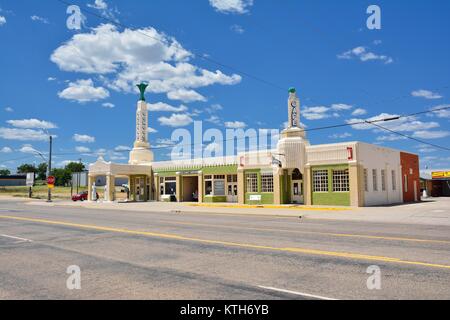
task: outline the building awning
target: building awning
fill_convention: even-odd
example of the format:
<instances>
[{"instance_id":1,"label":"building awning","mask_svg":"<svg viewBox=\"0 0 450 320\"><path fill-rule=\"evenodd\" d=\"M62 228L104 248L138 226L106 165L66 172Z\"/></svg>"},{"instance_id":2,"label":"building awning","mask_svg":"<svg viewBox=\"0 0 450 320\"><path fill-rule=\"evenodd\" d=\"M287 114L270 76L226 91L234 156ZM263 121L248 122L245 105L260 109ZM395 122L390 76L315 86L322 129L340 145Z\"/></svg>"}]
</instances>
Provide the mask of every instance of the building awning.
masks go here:
<instances>
[{"instance_id":1,"label":"building awning","mask_svg":"<svg viewBox=\"0 0 450 320\"><path fill-rule=\"evenodd\" d=\"M152 165L140 165L118 164L110 162L106 162L101 156L97 161L89 166L89 176L97 176L108 175L119 176L142 175L146 175L150 176L152 171Z\"/></svg>"}]
</instances>

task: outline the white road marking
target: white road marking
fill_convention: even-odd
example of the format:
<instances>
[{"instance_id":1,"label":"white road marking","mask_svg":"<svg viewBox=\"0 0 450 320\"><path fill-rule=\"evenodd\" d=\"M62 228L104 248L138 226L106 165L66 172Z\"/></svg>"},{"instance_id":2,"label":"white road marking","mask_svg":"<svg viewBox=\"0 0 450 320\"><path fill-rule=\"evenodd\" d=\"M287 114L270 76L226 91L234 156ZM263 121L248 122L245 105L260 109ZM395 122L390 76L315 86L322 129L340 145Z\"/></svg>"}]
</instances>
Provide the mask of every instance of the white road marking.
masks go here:
<instances>
[{"instance_id":1,"label":"white road marking","mask_svg":"<svg viewBox=\"0 0 450 320\"><path fill-rule=\"evenodd\" d=\"M0 235L0 236L12 239L21 241L26 242L33 242L33 240L23 238L12 236L1 234Z\"/></svg>"},{"instance_id":2,"label":"white road marking","mask_svg":"<svg viewBox=\"0 0 450 320\"><path fill-rule=\"evenodd\" d=\"M338 300L338 299L321 296L304 293L288 290L275 288L273 287L258 286L258 287L263 289L275 291L285 293L301 296L305 297L318 299L323 300Z\"/></svg>"}]
</instances>

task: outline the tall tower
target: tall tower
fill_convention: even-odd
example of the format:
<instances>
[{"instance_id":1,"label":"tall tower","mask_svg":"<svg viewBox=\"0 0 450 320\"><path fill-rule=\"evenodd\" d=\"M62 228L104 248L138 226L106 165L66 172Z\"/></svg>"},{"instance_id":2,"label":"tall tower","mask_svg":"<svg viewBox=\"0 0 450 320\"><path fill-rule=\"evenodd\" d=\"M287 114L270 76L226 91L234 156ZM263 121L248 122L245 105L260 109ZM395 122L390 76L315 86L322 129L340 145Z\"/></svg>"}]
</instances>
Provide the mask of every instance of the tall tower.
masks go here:
<instances>
[{"instance_id":1,"label":"tall tower","mask_svg":"<svg viewBox=\"0 0 450 320\"><path fill-rule=\"evenodd\" d=\"M288 107L288 129L293 128L300 128L300 101L297 95L296 90L295 88L290 88L289 90Z\"/></svg>"},{"instance_id":2,"label":"tall tower","mask_svg":"<svg viewBox=\"0 0 450 320\"><path fill-rule=\"evenodd\" d=\"M151 163L154 159L153 153L150 149L150 144L148 138L148 111L147 104L145 98L145 91L148 85L144 83L137 85L140 91L140 98L137 104L136 117L136 139L134 143L134 147L130 153L130 157L129 164L146 164Z\"/></svg>"}]
</instances>

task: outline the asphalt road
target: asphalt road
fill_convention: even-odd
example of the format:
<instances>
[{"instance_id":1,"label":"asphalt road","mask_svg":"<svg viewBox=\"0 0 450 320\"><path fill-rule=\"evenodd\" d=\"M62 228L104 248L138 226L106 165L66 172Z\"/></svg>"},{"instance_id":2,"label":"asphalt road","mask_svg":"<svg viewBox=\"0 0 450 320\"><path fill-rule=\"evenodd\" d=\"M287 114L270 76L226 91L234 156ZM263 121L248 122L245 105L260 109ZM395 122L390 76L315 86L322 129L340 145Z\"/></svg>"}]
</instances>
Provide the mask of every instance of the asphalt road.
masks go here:
<instances>
[{"instance_id":1,"label":"asphalt road","mask_svg":"<svg viewBox=\"0 0 450 320\"><path fill-rule=\"evenodd\" d=\"M48 207L32 206L9 200L0 200L0 299L323 299L450 299L450 226L407 225L387 223L369 223L303 219L288 217L272 217L195 213L162 213L129 212L61 207ZM81 271L81 290L67 290L67 268L74 265L79 266ZM367 286L367 267L377 265L381 272L381 290L369 290Z\"/></svg>"}]
</instances>

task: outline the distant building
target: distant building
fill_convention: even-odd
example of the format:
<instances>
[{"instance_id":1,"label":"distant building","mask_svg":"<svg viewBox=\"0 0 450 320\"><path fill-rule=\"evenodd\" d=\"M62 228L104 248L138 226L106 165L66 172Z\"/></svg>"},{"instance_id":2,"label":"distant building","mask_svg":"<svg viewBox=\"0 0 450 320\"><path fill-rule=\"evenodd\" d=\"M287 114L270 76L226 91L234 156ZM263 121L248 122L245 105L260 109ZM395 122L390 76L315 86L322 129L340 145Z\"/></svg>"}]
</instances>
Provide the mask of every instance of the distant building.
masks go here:
<instances>
[{"instance_id":1,"label":"distant building","mask_svg":"<svg viewBox=\"0 0 450 320\"><path fill-rule=\"evenodd\" d=\"M8 186L26 186L26 175L10 175L8 176L0 176L0 185L1 187Z\"/></svg>"},{"instance_id":2,"label":"distant building","mask_svg":"<svg viewBox=\"0 0 450 320\"><path fill-rule=\"evenodd\" d=\"M116 164L100 159L89 167L89 185L93 184L101 176L106 176L106 182L110 187L105 199L114 201L114 186L118 177L125 177L129 180L131 200L138 201L165 201L217 203L224 202L234 202L242 204L292 204L346 206L354 206L358 207L393 204L420 200L419 157L415 155L384 147L361 142L352 142L318 145L310 145L305 133L300 126L300 102L295 89L289 89L288 105L288 128L282 132L276 149L261 151L240 153L236 156L160 162L154 161L148 138L148 116L147 105L144 98L139 101L136 114L136 139L128 164Z\"/></svg>"},{"instance_id":3,"label":"distant building","mask_svg":"<svg viewBox=\"0 0 450 320\"><path fill-rule=\"evenodd\" d=\"M421 189L426 190L428 195L432 197L450 197L450 169L446 170L429 170L421 174Z\"/></svg>"}]
</instances>

